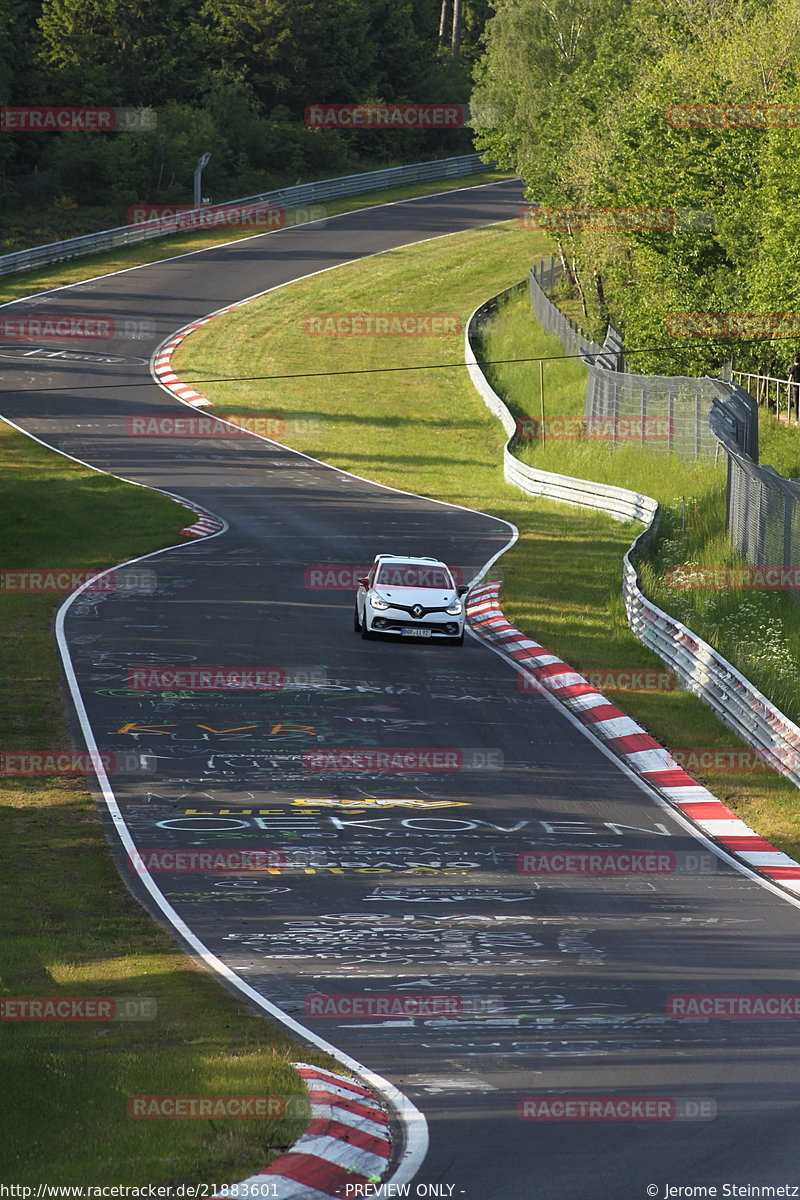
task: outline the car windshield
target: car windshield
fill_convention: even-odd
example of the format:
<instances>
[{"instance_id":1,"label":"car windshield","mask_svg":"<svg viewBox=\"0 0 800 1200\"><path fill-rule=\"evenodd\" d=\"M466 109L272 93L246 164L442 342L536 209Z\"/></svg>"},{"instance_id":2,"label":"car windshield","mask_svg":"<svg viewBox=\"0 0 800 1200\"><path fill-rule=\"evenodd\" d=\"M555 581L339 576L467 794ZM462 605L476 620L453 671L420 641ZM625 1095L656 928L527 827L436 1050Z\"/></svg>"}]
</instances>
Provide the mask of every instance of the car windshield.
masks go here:
<instances>
[{"instance_id":1,"label":"car windshield","mask_svg":"<svg viewBox=\"0 0 800 1200\"><path fill-rule=\"evenodd\" d=\"M417 563L384 564L379 567L375 580L376 586L403 588L424 588L440 590L452 590L453 584L448 571L440 566Z\"/></svg>"}]
</instances>

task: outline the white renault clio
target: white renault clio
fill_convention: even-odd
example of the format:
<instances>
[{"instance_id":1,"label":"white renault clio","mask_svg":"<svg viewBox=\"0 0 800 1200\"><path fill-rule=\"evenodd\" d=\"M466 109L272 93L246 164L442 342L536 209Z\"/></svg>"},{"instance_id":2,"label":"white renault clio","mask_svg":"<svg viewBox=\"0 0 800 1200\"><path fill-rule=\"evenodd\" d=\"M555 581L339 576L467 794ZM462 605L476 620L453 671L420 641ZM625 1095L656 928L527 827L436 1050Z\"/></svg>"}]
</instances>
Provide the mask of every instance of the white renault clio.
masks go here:
<instances>
[{"instance_id":1,"label":"white renault clio","mask_svg":"<svg viewBox=\"0 0 800 1200\"><path fill-rule=\"evenodd\" d=\"M465 586L457 587L447 566L439 560L431 558L416 558L378 554L368 575L358 580L353 627L366 638L378 633L427 639L432 638L462 644L464 639L465 605L462 598L469 589Z\"/></svg>"}]
</instances>

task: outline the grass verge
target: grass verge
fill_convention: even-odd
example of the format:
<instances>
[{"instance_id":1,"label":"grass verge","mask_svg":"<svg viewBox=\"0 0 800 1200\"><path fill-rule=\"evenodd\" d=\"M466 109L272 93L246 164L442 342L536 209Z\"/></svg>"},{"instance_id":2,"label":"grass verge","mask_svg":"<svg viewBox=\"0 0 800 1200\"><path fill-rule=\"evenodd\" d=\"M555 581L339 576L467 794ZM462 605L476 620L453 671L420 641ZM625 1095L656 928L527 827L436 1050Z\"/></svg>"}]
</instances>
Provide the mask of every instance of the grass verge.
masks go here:
<instances>
[{"instance_id":1,"label":"grass verge","mask_svg":"<svg viewBox=\"0 0 800 1200\"><path fill-rule=\"evenodd\" d=\"M621 596L621 558L640 526L620 524L602 516L527 497L502 480L502 428L480 402L462 366L433 368L429 364L463 362L463 322L476 305L524 277L530 264L551 249L543 236L504 223L393 251L287 286L194 332L179 348L174 362L182 378L204 380L202 390L220 414L237 418L277 413L286 425L281 439L318 458L377 481L497 514L517 524L521 540L498 566L504 577L502 603L508 617L577 667L662 667L659 659L639 644L627 626ZM724 800L789 853L800 854L800 825L794 789L780 776L764 769L738 773L708 772L703 780ZM627 711L672 749L739 747L743 745L694 697L681 691L608 693ZM305 322L310 313L457 313L463 321L460 331L441 337L310 337ZM567 413L583 389L574 365L547 363L545 381L547 402ZM312 379L281 379L208 383L210 377L290 374L308 369L310 359L318 371L365 371L417 364L427 369ZM529 364L514 366L517 413L538 416L537 367ZM528 342L491 343L492 359L537 355L542 332L533 321ZM709 470L686 467L680 483L690 494ZM663 461L641 468L643 483L665 467ZM572 474L595 474L575 458Z\"/></svg>"},{"instance_id":2,"label":"grass verge","mask_svg":"<svg viewBox=\"0 0 800 1200\"><path fill-rule=\"evenodd\" d=\"M2 1062L0 1178L5 1182L76 1184L172 1184L243 1179L294 1141L305 1125L304 1090L290 1064L298 1055L298 1045L240 1003L176 946L169 934L143 913L118 876L83 776L16 777L0 772L0 997L153 997L158 1008L154 1019L142 1021L2 1022ZM0 506L3 512L0 558L6 570L63 569L91 572L177 541L191 514L168 498L84 469L0 423ZM0 715L4 752L69 750L52 629L53 612L63 597L17 594L0 588ZM126 1115L129 1096L174 1095L270 1095L299 1097L300 1114L267 1120L136 1120ZM313 1063L330 1061L303 1048Z\"/></svg>"},{"instance_id":3,"label":"grass verge","mask_svg":"<svg viewBox=\"0 0 800 1200\"><path fill-rule=\"evenodd\" d=\"M0 304L50 289L117 271L265 233L264 229L244 230L231 227L226 229L186 232L137 244L127 248L117 248L106 253L87 255L61 263L52 264L44 268L0 277ZM458 178L417 183L327 202L314 208L323 210L326 217L376 205L513 178L509 173L492 171Z\"/></svg>"},{"instance_id":4,"label":"grass verge","mask_svg":"<svg viewBox=\"0 0 800 1200\"><path fill-rule=\"evenodd\" d=\"M586 375L576 360L558 359L545 365L546 410L556 433L543 448L539 442L521 446L521 460L545 469L628 487L655 497L663 508L659 535L640 563L644 591L653 601L705 638L794 720L800 722L800 608L785 592L730 588L686 590L671 573L678 569L744 567L745 561L730 544L726 534L725 461L695 465L633 446L612 449L606 443L579 438ZM483 342L485 358L496 359L543 353L561 354L559 340L545 337L526 300L517 296L502 309ZM761 417L761 459L789 478L800 472L800 452L796 427L789 428L765 410ZM526 403L519 367L503 363L492 369L494 388L514 406Z\"/></svg>"}]
</instances>

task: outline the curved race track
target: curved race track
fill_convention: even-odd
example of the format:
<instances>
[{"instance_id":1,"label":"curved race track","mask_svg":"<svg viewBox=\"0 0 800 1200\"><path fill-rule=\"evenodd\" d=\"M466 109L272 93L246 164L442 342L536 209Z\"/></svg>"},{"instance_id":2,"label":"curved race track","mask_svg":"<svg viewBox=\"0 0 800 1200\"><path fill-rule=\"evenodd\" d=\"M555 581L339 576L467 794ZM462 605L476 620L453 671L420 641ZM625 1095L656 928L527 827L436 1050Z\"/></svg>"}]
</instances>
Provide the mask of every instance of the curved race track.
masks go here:
<instances>
[{"instance_id":1,"label":"curved race track","mask_svg":"<svg viewBox=\"0 0 800 1200\"><path fill-rule=\"evenodd\" d=\"M363 641L351 632L352 593L309 587L306 570L322 563L365 565L378 550L439 555L474 575L509 542L509 528L497 519L383 489L256 438L201 440L128 437L125 422L132 414L188 415L149 378L148 357L171 332L212 310L308 273L391 247L514 216L522 198L518 184L502 183L370 209L117 274L6 307L3 315L88 312L112 315L123 336L101 347L124 359L114 363L51 356L75 343L0 346L3 415L34 436L104 470L184 496L225 519L226 532L149 558L154 591L79 598L66 609L63 631L91 729L101 751L142 755L151 773L119 770L110 782L138 848L269 849L283 853L291 869L266 875L154 874L153 879L186 924L214 954L284 1011L397 1085L428 1117L431 1148L414 1181L469 1200L632 1200L666 1193L666 1185L756 1185L800 1185L797 1019L675 1020L667 1014L672 993L796 994L800 912L793 900L706 854L703 873L694 870L702 845L688 829L547 698L519 690L514 666L470 637L463 648ZM520 851L605 849L692 853L686 871L630 876L532 876L517 872ZM189 690L180 696L132 688L129 672L147 666L263 668L316 672L313 685L259 692ZM304 754L315 747L448 749L462 769L411 773L310 771ZM542 1097L647 1097L660 1120L524 1120L519 1102ZM446 1019L303 1015L317 995L447 997ZM108 822L120 869L151 911L156 911ZM481 750L503 769L482 769Z\"/></svg>"}]
</instances>

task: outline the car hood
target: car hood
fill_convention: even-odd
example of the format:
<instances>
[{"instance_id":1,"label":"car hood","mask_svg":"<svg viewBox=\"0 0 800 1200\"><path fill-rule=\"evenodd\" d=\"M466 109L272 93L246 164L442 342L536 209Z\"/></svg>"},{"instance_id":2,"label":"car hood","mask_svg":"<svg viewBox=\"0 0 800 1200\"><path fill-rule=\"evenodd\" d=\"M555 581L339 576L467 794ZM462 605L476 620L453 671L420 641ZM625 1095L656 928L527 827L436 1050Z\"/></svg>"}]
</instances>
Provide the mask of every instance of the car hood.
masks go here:
<instances>
[{"instance_id":1,"label":"car hood","mask_svg":"<svg viewBox=\"0 0 800 1200\"><path fill-rule=\"evenodd\" d=\"M384 600L406 606L411 606L418 603L427 609L452 604L457 598L456 592L443 590L377 586L373 590Z\"/></svg>"}]
</instances>

